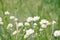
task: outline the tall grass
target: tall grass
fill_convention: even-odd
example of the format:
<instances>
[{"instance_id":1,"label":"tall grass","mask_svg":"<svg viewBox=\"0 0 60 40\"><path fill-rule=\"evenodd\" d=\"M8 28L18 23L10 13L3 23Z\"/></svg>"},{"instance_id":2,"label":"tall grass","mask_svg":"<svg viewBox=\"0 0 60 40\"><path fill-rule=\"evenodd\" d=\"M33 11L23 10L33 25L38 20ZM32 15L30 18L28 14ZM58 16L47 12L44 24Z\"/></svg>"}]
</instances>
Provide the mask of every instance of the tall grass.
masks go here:
<instances>
[{"instance_id":1,"label":"tall grass","mask_svg":"<svg viewBox=\"0 0 60 40\"><path fill-rule=\"evenodd\" d=\"M3 19L4 24L2 25L0 25L0 40L60 40L60 38L58 37L55 38L52 34L55 30L60 30L60 26L59 28L60 24L60 11L59 13L60 9L60 4L59 6L60 2L59 0L0 0L0 17L4 18ZM23 32L24 27L20 28L21 31L16 35L12 36L14 35L11 35L12 32L16 30L16 25L15 27L14 21L10 20L9 17L9 16L12 15L18 18L19 19L18 22L20 21L21 22L25 22L26 18L31 16L32 17L36 16L40 16L40 21L42 19L46 19L50 21L54 20L58 23L54 26L54 30L52 32L51 27L53 25L48 26L48 29L47 27L45 31L44 29L44 31L40 33L38 30L39 30L39 28L37 29L36 27L36 32L38 35L33 38L31 37L33 36L31 36L26 39L24 39L25 32ZM14 24L13 29L12 27L13 30L12 31L10 30L5 29L7 28L8 23L10 23ZM6 11L9 11L10 13L11 14L8 16L7 16L3 13ZM37 25L38 23L38 27L40 27L39 22L38 20ZM32 26L34 25L31 25L31 24L35 23L33 22L30 24L31 26L29 28ZM33 35L33 34L32 33L32 35ZM39 35L40 35L40 36L39 37Z\"/></svg>"}]
</instances>

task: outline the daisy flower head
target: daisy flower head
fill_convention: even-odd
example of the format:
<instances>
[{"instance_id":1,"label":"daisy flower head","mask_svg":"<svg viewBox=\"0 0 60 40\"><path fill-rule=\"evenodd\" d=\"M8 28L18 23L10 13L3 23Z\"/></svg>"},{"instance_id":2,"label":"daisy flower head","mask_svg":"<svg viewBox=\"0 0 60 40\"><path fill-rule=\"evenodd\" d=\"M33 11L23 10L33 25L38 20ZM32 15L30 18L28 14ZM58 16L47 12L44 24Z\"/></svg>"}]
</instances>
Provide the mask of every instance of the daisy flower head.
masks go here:
<instances>
[{"instance_id":1,"label":"daisy flower head","mask_svg":"<svg viewBox=\"0 0 60 40\"><path fill-rule=\"evenodd\" d=\"M2 17L0 17L0 24L2 25L3 24Z\"/></svg>"},{"instance_id":2,"label":"daisy flower head","mask_svg":"<svg viewBox=\"0 0 60 40\"><path fill-rule=\"evenodd\" d=\"M10 16L11 21L13 19L15 19L15 16Z\"/></svg>"},{"instance_id":3,"label":"daisy flower head","mask_svg":"<svg viewBox=\"0 0 60 40\"><path fill-rule=\"evenodd\" d=\"M29 17L25 20L28 22L34 21L33 20L33 18L31 17Z\"/></svg>"},{"instance_id":4,"label":"daisy flower head","mask_svg":"<svg viewBox=\"0 0 60 40\"><path fill-rule=\"evenodd\" d=\"M29 36L28 35L24 35L24 38L28 38Z\"/></svg>"},{"instance_id":5,"label":"daisy flower head","mask_svg":"<svg viewBox=\"0 0 60 40\"><path fill-rule=\"evenodd\" d=\"M12 34L12 35L16 35L18 32L16 29Z\"/></svg>"},{"instance_id":6,"label":"daisy flower head","mask_svg":"<svg viewBox=\"0 0 60 40\"><path fill-rule=\"evenodd\" d=\"M2 22L2 17L0 17L0 22Z\"/></svg>"},{"instance_id":7,"label":"daisy flower head","mask_svg":"<svg viewBox=\"0 0 60 40\"><path fill-rule=\"evenodd\" d=\"M56 37L60 36L60 30L56 30L54 33L55 38Z\"/></svg>"},{"instance_id":8,"label":"daisy flower head","mask_svg":"<svg viewBox=\"0 0 60 40\"><path fill-rule=\"evenodd\" d=\"M53 25L56 24L56 21L53 20L52 23Z\"/></svg>"},{"instance_id":9,"label":"daisy flower head","mask_svg":"<svg viewBox=\"0 0 60 40\"><path fill-rule=\"evenodd\" d=\"M40 23L42 26L42 24L49 25L49 21L45 19L42 19Z\"/></svg>"},{"instance_id":10,"label":"daisy flower head","mask_svg":"<svg viewBox=\"0 0 60 40\"><path fill-rule=\"evenodd\" d=\"M26 35L30 35L34 33L34 30L32 29L28 29L30 30L26 30Z\"/></svg>"},{"instance_id":11,"label":"daisy flower head","mask_svg":"<svg viewBox=\"0 0 60 40\"><path fill-rule=\"evenodd\" d=\"M32 29L28 29L30 30L26 30L26 35L25 33L24 38L26 38L30 36L30 35L34 33L34 30Z\"/></svg>"},{"instance_id":12,"label":"daisy flower head","mask_svg":"<svg viewBox=\"0 0 60 40\"><path fill-rule=\"evenodd\" d=\"M9 23L7 27L7 29L9 29L13 27L13 24Z\"/></svg>"},{"instance_id":13,"label":"daisy flower head","mask_svg":"<svg viewBox=\"0 0 60 40\"><path fill-rule=\"evenodd\" d=\"M9 15L10 14L9 11L5 11L5 15Z\"/></svg>"},{"instance_id":14,"label":"daisy flower head","mask_svg":"<svg viewBox=\"0 0 60 40\"><path fill-rule=\"evenodd\" d=\"M30 26L29 22L25 22L24 25L26 26Z\"/></svg>"},{"instance_id":15,"label":"daisy flower head","mask_svg":"<svg viewBox=\"0 0 60 40\"><path fill-rule=\"evenodd\" d=\"M34 16L33 20L36 21L37 21L41 18L38 16Z\"/></svg>"},{"instance_id":16,"label":"daisy flower head","mask_svg":"<svg viewBox=\"0 0 60 40\"><path fill-rule=\"evenodd\" d=\"M1 25L3 25L3 22L0 22Z\"/></svg>"},{"instance_id":17,"label":"daisy flower head","mask_svg":"<svg viewBox=\"0 0 60 40\"><path fill-rule=\"evenodd\" d=\"M24 26L22 22L20 22L15 25L18 27Z\"/></svg>"},{"instance_id":18,"label":"daisy flower head","mask_svg":"<svg viewBox=\"0 0 60 40\"><path fill-rule=\"evenodd\" d=\"M47 25L43 24L42 23L41 28L45 29L46 27L47 29Z\"/></svg>"},{"instance_id":19,"label":"daisy flower head","mask_svg":"<svg viewBox=\"0 0 60 40\"><path fill-rule=\"evenodd\" d=\"M35 29L37 27L37 23L33 23L33 28Z\"/></svg>"}]
</instances>

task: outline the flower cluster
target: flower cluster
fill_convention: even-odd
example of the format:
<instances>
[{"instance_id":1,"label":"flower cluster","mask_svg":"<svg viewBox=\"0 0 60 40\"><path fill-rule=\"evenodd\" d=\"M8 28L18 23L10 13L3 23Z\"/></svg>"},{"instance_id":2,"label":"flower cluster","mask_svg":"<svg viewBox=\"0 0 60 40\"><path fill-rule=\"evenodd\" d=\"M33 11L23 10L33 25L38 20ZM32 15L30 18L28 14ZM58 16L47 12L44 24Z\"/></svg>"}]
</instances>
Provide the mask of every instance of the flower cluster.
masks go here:
<instances>
[{"instance_id":1,"label":"flower cluster","mask_svg":"<svg viewBox=\"0 0 60 40\"><path fill-rule=\"evenodd\" d=\"M49 21L45 19L43 19L43 21L42 19L40 23L42 28L46 28L47 26L48 24L49 26Z\"/></svg>"},{"instance_id":2,"label":"flower cluster","mask_svg":"<svg viewBox=\"0 0 60 40\"><path fill-rule=\"evenodd\" d=\"M15 35L19 33L19 30L23 30L24 34L24 38L26 38L30 36L30 35L35 33L36 31L36 30L40 32L41 32L47 28L49 24L50 25L55 25L56 23L57 22L53 20L52 22L49 21L45 19L40 19L40 16L28 17L25 22L19 22L18 18L14 17L16 16L12 16L11 17L10 12L6 11L5 14L5 15L9 15L9 19L13 22L14 20L14 23L9 23L8 22L7 29L12 31L12 35ZM59 35L60 31L55 31L54 34L54 36L60 36L60 33ZM0 16L0 24L3 24L2 19ZM15 27L17 29L12 29ZM22 28L24 29L21 29Z\"/></svg>"},{"instance_id":3,"label":"flower cluster","mask_svg":"<svg viewBox=\"0 0 60 40\"><path fill-rule=\"evenodd\" d=\"M34 33L34 30L32 29L28 29L30 30L26 30L26 35L25 33L24 38L26 38L30 35Z\"/></svg>"},{"instance_id":4,"label":"flower cluster","mask_svg":"<svg viewBox=\"0 0 60 40\"><path fill-rule=\"evenodd\" d=\"M33 17L28 17L26 21L28 22L37 21L41 18L39 16L35 16Z\"/></svg>"}]
</instances>

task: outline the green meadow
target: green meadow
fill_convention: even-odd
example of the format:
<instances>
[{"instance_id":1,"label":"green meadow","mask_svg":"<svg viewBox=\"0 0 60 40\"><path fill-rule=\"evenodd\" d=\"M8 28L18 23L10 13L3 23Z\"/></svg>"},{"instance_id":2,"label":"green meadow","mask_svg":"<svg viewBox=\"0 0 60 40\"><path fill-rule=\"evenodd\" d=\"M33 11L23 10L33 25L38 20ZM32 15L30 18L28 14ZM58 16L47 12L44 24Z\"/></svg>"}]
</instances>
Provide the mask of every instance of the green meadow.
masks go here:
<instances>
[{"instance_id":1,"label":"green meadow","mask_svg":"<svg viewBox=\"0 0 60 40\"><path fill-rule=\"evenodd\" d=\"M52 26L54 25L47 25L49 26L40 33L39 28L42 26L38 23L43 19L47 19L50 23L51 22L54 20L56 21L56 25L55 23L53 32L57 30L60 30L60 0L0 0L0 17L2 17L3 25L0 25L0 40L60 40L60 36L58 37L54 37L54 34L52 32ZM25 20L29 17L39 16L41 18L36 22L31 22L29 27L24 27L26 26L18 28L19 29L19 33L15 34L17 35L12 35L12 31L13 33L16 29L16 26L14 20L10 20L9 17L11 16L16 16L14 17L18 18L18 22L23 22L23 23L27 21ZM35 33L34 31L34 34L31 34L28 38L24 38L24 36L26 32L27 31L23 31L23 29L26 29L24 28L28 29L32 28L33 29L32 27L34 26L31 24L36 23L38 24L37 28L34 29ZM11 28L7 29L7 25L10 23L14 24L13 25L12 29L11 27L12 30L9 29ZM10 14L9 15L5 15L6 10L7 12L8 10ZM35 35L36 34L38 35Z\"/></svg>"}]
</instances>

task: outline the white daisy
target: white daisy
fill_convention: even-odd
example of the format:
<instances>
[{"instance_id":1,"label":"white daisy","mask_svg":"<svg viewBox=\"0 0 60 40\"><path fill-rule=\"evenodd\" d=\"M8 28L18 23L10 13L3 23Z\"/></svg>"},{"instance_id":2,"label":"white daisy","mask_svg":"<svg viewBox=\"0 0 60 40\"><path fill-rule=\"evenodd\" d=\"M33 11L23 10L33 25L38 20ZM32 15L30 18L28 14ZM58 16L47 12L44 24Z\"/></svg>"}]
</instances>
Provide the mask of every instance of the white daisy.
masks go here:
<instances>
[{"instance_id":1,"label":"white daisy","mask_svg":"<svg viewBox=\"0 0 60 40\"><path fill-rule=\"evenodd\" d=\"M24 26L22 22L18 23L15 25L18 27Z\"/></svg>"},{"instance_id":2,"label":"white daisy","mask_svg":"<svg viewBox=\"0 0 60 40\"><path fill-rule=\"evenodd\" d=\"M32 29L28 29L30 30L26 30L26 35L30 35L34 33L34 30Z\"/></svg>"},{"instance_id":3,"label":"white daisy","mask_svg":"<svg viewBox=\"0 0 60 40\"><path fill-rule=\"evenodd\" d=\"M7 29L9 29L13 27L13 24L9 23L7 27Z\"/></svg>"},{"instance_id":4,"label":"white daisy","mask_svg":"<svg viewBox=\"0 0 60 40\"><path fill-rule=\"evenodd\" d=\"M18 18L14 18L14 21L18 21Z\"/></svg>"},{"instance_id":5,"label":"white daisy","mask_svg":"<svg viewBox=\"0 0 60 40\"><path fill-rule=\"evenodd\" d=\"M34 16L33 20L36 21L40 19L40 17L38 16Z\"/></svg>"},{"instance_id":6,"label":"white daisy","mask_svg":"<svg viewBox=\"0 0 60 40\"><path fill-rule=\"evenodd\" d=\"M45 19L41 20L40 24L43 25L41 24L49 25L49 21Z\"/></svg>"},{"instance_id":7,"label":"white daisy","mask_svg":"<svg viewBox=\"0 0 60 40\"><path fill-rule=\"evenodd\" d=\"M56 24L56 21L53 20L52 23L53 25Z\"/></svg>"},{"instance_id":8,"label":"white daisy","mask_svg":"<svg viewBox=\"0 0 60 40\"><path fill-rule=\"evenodd\" d=\"M3 22L0 22L1 25L3 25Z\"/></svg>"},{"instance_id":9,"label":"white daisy","mask_svg":"<svg viewBox=\"0 0 60 40\"><path fill-rule=\"evenodd\" d=\"M54 32L54 36L56 37L60 36L60 30L58 30Z\"/></svg>"},{"instance_id":10,"label":"white daisy","mask_svg":"<svg viewBox=\"0 0 60 40\"><path fill-rule=\"evenodd\" d=\"M43 25L42 23L41 28L46 28L48 26L44 24Z\"/></svg>"},{"instance_id":11,"label":"white daisy","mask_svg":"<svg viewBox=\"0 0 60 40\"><path fill-rule=\"evenodd\" d=\"M31 25L27 22L25 22L24 24L25 26L29 26Z\"/></svg>"},{"instance_id":12,"label":"white daisy","mask_svg":"<svg viewBox=\"0 0 60 40\"><path fill-rule=\"evenodd\" d=\"M0 22L2 22L2 17L0 17Z\"/></svg>"},{"instance_id":13,"label":"white daisy","mask_svg":"<svg viewBox=\"0 0 60 40\"><path fill-rule=\"evenodd\" d=\"M15 16L10 16L10 19L15 19Z\"/></svg>"},{"instance_id":14,"label":"white daisy","mask_svg":"<svg viewBox=\"0 0 60 40\"><path fill-rule=\"evenodd\" d=\"M26 21L29 22L33 21L33 18L32 17L28 17Z\"/></svg>"},{"instance_id":15,"label":"white daisy","mask_svg":"<svg viewBox=\"0 0 60 40\"><path fill-rule=\"evenodd\" d=\"M13 32L12 35L15 35L19 32L17 30Z\"/></svg>"},{"instance_id":16,"label":"white daisy","mask_svg":"<svg viewBox=\"0 0 60 40\"><path fill-rule=\"evenodd\" d=\"M5 11L5 15L9 15L10 13L7 11Z\"/></svg>"},{"instance_id":17,"label":"white daisy","mask_svg":"<svg viewBox=\"0 0 60 40\"><path fill-rule=\"evenodd\" d=\"M33 28L36 28L37 27L37 23L33 23Z\"/></svg>"}]
</instances>

